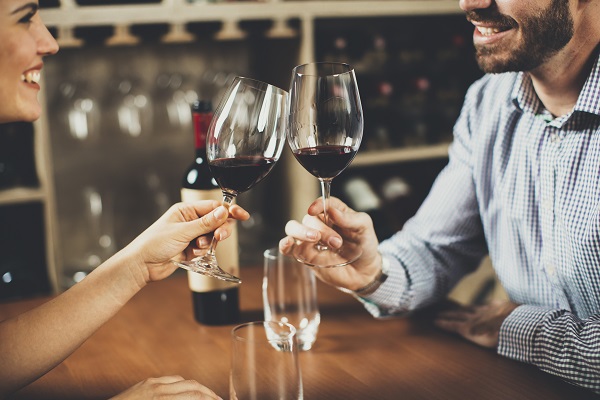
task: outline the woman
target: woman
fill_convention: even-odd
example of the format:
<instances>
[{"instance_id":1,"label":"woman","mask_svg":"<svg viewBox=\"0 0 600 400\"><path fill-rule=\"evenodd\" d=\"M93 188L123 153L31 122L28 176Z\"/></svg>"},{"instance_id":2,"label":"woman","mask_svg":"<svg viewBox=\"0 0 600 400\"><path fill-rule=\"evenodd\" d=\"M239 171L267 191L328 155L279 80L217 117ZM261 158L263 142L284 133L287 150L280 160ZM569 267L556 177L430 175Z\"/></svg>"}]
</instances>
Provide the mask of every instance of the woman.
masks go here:
<instances>
[{"instance_id":1,"label":"woman","mask_svg":"<svg viewBox=\"0 0 600 400\"><path fill-rule=\"evenodd\" d=\"M185 204L176 204L130 244L101 265L78 284L45 304L15 318L0 322L0 399L25 386L58 365L74 351L147 283L166 278L178 268L169 260L191 258L210 241L201 236L213 233L220 240L227 238L232 230L227 210L215 200ZM38 15L38 0L1 0L0 5L0 123L37 120L41 113L41 106L37 99L40 75L43 65L43 57L58 52L58 46ZM119 399L144 399L156 397L178 399L210 399L219 398L212 391L197 382L173 376L145 380L119 395ZM250 216L240 206L231 206L229 216L234 219L245 220ZM199 246L192 248L190 242Z\"/></svg>"}]
</instances>

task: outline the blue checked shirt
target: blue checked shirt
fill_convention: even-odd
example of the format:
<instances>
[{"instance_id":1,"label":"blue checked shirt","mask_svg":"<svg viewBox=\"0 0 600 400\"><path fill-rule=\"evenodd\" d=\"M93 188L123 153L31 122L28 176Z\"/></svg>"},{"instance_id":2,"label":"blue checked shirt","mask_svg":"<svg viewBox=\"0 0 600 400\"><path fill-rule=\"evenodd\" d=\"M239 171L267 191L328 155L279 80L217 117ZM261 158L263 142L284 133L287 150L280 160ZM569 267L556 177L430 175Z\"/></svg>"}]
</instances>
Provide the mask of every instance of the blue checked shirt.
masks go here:
<instances>
[{"instance_id":1,"label":"blue checked shirt","mask_svg":"<svg viewBox=\"0 0 600 400\"><path fill-rule=\"evenodd\" d=\"M390 264L389 277L376 292L362 299L367 309L377 317L403 314L442 300L462 277L476 268L484 256L489 253L499 279L513 302L521 304L501 325L498 351L501 355L535 365L572 383L600 392L600 63L597 59L571 114L554 119L541 103L527 73L509 73L484 76L469 88L461 114L454 128L454 141L449 150L449 163L436 180L428 197L416 215L393 237L381 243L380 251Z\"/></svg>"}]
</instances>

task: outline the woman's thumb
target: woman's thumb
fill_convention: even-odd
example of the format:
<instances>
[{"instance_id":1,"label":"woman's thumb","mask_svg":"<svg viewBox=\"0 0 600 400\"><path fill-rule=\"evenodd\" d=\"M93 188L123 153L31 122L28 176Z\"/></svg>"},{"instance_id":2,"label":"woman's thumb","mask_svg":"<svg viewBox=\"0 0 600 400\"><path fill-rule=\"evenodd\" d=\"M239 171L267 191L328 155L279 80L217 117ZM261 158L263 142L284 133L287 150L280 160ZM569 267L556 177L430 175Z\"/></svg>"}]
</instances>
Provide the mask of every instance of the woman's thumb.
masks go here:
<instances>
[{"instance_id":1,"label":"woman's thumb","mask_svg":"<svg viewBox=\"0 0 600 400\"><path fill-rule=\"evenodd\" d=\"M186 222L186 233L189 237L190 241L197 237L204 235L213 231L227 221L228 211L224 206L219 206L214 210L198 219L192 221Z\"/></svg>"}]
</instances>

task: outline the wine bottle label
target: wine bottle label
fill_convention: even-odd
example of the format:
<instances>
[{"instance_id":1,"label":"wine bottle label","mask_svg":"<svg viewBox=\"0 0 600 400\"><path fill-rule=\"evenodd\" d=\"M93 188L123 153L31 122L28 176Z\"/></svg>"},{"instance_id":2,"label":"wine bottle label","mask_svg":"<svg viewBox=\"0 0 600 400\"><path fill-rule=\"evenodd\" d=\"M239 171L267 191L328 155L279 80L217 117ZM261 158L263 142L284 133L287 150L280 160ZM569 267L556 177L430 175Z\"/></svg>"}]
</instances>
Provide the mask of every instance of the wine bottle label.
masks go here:
<instances>
[{"instance_id":1,"label":"wine bottle label","mask_svg":"<svg viewBox=\"0 0 600 400\"><path fill-rule=\"evenodd\" d=\"M217 259L220 267L227 272L239 277L238 235L237 228L234 224L230 237L221 242L218 242L215 253ZM204 292L228 289L237 285L237 284L202 275L197 273L188 271L188 281L190 289L195 292ZM213 190L197 190L184 188L180 190L182 201L213 200L222 201L223 196L221 190L217 189Z\"/></svg>"}]
</instances>

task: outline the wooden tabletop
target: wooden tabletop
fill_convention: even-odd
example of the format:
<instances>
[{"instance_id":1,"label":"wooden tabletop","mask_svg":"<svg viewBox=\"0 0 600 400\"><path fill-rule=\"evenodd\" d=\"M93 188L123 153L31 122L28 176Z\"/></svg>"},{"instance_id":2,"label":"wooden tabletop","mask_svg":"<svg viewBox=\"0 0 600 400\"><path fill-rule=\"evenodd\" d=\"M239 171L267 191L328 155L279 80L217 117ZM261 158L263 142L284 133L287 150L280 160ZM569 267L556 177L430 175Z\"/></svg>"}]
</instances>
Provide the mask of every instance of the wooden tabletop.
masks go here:
<instances>
[{"instance_id":1,"label":"wooden tabletop","mask_svg":"<svg viewBox=\"0 0 600 400\"><path fill-rule=\"evenodd\" d=\"M597 398L590 393L570 385L533 367L500 357L492 351L480 348L457 337L437 330L423 318L375 320L352 297L320 283L318 287L321 322L318 338L312 350L300 354L305 399L500 399L504 400L529 399L576 399ZM188 379L196 379L224 398L228 398L228 378L230 366L230 333L233 326L209 327L198 324L193 320L191 299L185 274L181 271L164 281L148 285L79 349L55 369L15 395L14 399L106 399L148 377L178 374ZM262 319L261 286L262 267L242 268L241 304L243 322ZM16 315L47 300L37 299L0 304L0 320Z\"/></svg>"}]
</instances>

